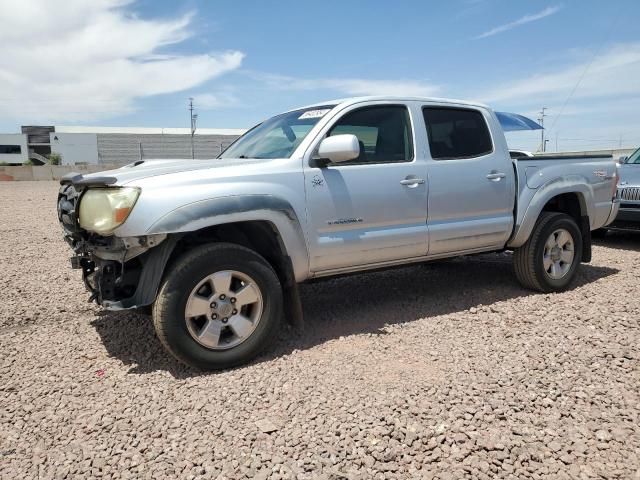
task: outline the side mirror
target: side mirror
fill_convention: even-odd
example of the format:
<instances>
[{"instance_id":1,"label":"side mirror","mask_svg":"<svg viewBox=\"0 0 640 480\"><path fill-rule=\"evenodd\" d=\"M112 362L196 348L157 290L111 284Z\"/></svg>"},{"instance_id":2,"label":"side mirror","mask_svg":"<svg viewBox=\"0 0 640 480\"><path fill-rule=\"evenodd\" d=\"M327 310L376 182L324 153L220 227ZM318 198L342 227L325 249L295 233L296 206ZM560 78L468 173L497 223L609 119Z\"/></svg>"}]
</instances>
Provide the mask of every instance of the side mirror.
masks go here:
<instances>
[{"instance_id":1,"label":"side mirror","mask_svg":"<svg viewBox=\"0 0 640 480\"><path fill-rule=\"evenodd\" d=\"M358 158L360 154L360 148L358 139L355 135L349 134L342 134L340 135L330 136L323 139L318 148L318 156L321 159L326 159L332 163L340 163Z\"/></svg>"},{"instance_id":2,"label":"side mirror","mask_svg":"<svg viewBox=\"0 0 640 480\"><path fill-rule=\"evenodd\" d=\"M626 162L628 158L627 156L622 156L618 159L617 163L621 165L626 163Z\"/></svg>"}]
</instances>

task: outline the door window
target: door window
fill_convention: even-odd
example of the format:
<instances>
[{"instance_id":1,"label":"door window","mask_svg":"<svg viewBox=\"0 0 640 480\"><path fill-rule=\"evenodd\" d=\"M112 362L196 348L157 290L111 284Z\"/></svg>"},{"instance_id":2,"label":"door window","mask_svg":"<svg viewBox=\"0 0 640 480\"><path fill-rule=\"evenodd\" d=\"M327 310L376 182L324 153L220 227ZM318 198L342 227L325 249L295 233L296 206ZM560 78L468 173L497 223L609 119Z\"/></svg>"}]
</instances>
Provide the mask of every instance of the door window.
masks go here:
<instances>
[{"instance_id":1,"label":"door window","mask_svg":"<svg viewBox=\"0 0 640 480\"><path fill-rule=\"evenodd\" d=\"M365 107L348 113L338 120L327 135L352 134L357 137L360 145L360 154L358 158L347 162L341 162L340 165L371 163L409 162L413 160L413 145L409 114L406 106L392 105Z\"/></svg>"},{"instance_id":2,"label":"door window","mask_svg":"<svg viewBox=\"0 0 640 480\"><path fill-rule=\"evenodd\" d=\"M491 153L493 149L491 138L487 124L481 112L477 110L457 108L437 107L424 107L423 113L429 141L429 145L432 158L436 160L462 159L476 157Z\"/></svg>"}]
</instances>

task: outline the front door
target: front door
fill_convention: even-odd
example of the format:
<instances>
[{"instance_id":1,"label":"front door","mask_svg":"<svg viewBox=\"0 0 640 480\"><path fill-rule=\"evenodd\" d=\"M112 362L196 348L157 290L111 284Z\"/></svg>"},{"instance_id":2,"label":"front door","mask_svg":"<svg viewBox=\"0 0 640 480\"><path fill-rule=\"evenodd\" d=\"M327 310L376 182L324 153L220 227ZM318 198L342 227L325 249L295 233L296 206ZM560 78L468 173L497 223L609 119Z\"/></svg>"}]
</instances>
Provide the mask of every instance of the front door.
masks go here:
<instances>
[{"instance_id":1,"label":"front door","mask_svg":"<svg viewBox=\"0 0 640 480\"><path fill-rule=\"evenodd\" d=\"M310 243L310 266L313 273L351 268L360 265L368 265L426 255L428 247L427 221L427 195L426 168L423 156L416 154L410 111L405 105L377 105L351 107L330 127L325 135L350 134L357 136L360 146L360 156L352 161L317 168L306 164L305 170L308 216L308 235Z\"/></svg>"}]
</instances>

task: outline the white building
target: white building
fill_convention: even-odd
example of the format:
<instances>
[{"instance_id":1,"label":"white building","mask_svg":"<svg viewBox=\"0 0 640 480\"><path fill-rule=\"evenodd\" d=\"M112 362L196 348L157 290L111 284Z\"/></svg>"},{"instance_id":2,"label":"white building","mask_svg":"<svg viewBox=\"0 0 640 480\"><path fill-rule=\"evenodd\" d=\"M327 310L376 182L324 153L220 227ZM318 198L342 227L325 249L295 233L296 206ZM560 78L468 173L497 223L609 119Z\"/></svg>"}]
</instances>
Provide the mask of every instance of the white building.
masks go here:
<instances>
[{"instance_id":1,"label":"white building","mask_svg":"<svg viewBox=\"0 0 640 480\"><path fill-rule=\"evenodd\" d=\"M27 136L24 134L0 134L0 164L23 164L27 162L28 158Z\"/></svg>"},{"instance_id":2,"label":"white building","mask_svg":"<svg viewBox=\"0 0 640 480\"><path fill-rule=\"evenodd\" d=\"M101 164L110 165L122 165L145 159L192 159L192 142L190 129L186 128L93 127L87 126L22 126L22 134L10 134L0 135L0 162L18 164L26 163L29 159L36 164L47 163L49 154L59 154L63 165ZM244 133L245 129L215 129L199 128L193 137L193 158L214 158L240 135ZM3 155L2 151L11 152Z\"/></svg>"},{"instance_id":3,"label":"white building","mask_svg":"<svg viewBox=\"0 0 640 480\"><path fill-rule=\"evenodd\" d=\"M184 128L100 127L72 126L56 126L54 131L49 133L50 139L51 151L61 155L62 164L125 164L144 159L192 159L190 129ZM202 128L197 130L193 139L193 158L214 158L240 135L244 133L245 129L212 129Z\"/></svg>"},{"instance_id":4,"label":"white building","mask_svg":"<svg viewBox=\"0 0 640 480\"><path fill-rule=\"evenodd\" d=\"M50 144L51 152L61 155L61 165L88 164L99 164L97 140L97 133L65 133L57 131L57 126L55 131L50 133Z\"/></svg>"}]
</instances>

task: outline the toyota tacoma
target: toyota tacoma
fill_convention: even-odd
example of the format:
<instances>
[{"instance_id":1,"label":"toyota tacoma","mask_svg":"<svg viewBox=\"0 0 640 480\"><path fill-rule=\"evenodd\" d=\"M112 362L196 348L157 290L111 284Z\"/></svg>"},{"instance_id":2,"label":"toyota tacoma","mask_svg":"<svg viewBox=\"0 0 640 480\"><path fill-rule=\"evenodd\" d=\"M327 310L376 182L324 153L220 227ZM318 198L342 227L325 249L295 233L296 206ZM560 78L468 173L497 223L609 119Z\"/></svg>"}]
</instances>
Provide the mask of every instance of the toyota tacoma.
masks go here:
<instances>
[{"instance_id":1,"label":"toyota tacoma","mask_svg":"<svg viewBox=\"0 0 640 480\"><path fill-rule=\"evenodd\" d=\"M151 307L156 333L168 351L185 364L204 369L221 369L247 362L272 342L284 319L299 325L303 318L297 285L313 279L484 252L512 251L516 277L525 288L553 293L568 288L580 264L591 259L591 231L608 225L618 214L617 168L611 156L510 158L499 114L479 103L423 98L361 97L318 104L277 115L250 129L216 159L140 161L115 170L87 175L70 174L62 179L58 200L58 217L73 251L72 266L81 270L92 299L108 310Z\"/></svg>"}]
</instances>

